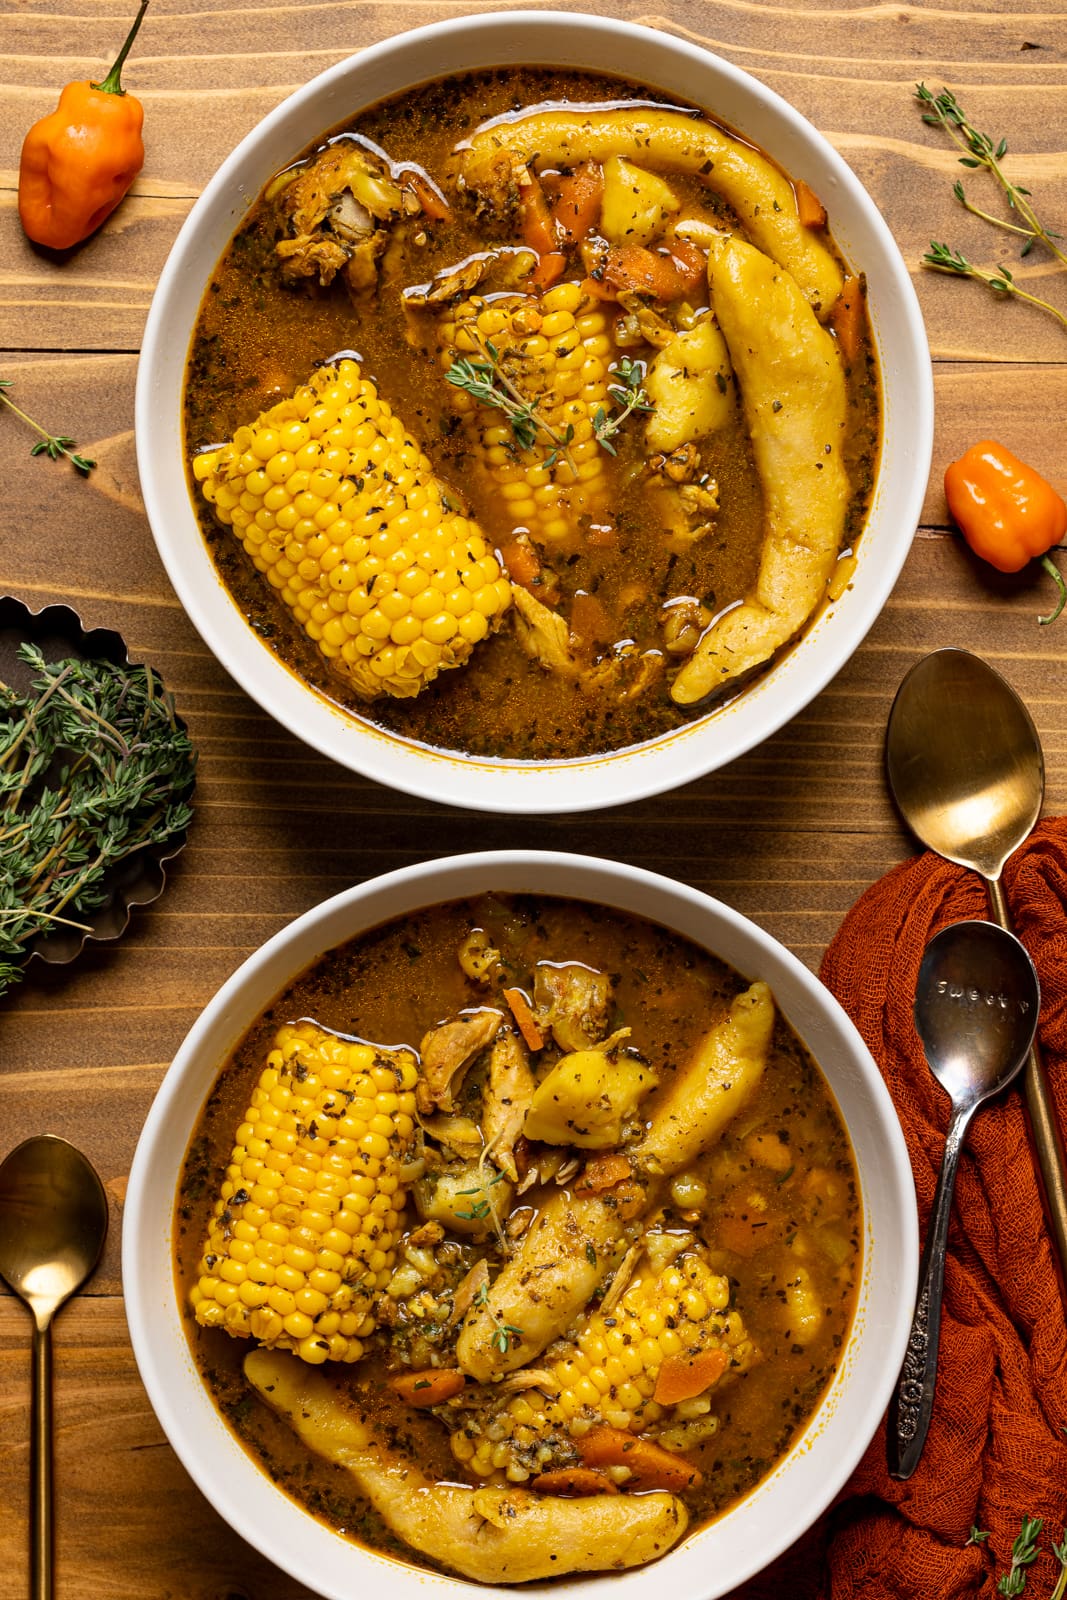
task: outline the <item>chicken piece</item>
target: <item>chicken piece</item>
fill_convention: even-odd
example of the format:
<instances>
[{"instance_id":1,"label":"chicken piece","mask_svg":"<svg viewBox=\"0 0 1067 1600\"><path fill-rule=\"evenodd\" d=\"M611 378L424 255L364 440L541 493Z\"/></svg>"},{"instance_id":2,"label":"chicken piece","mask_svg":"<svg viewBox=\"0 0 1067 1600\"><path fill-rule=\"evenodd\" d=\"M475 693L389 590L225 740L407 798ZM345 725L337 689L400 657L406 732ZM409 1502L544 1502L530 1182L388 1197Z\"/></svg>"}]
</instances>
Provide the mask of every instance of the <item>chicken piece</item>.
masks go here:
<instances>
[{"instance_id":1,"label":"chicken piece","mask_svg":"<svg viewBox=\"0 0 1067 1600\"><path fill-rule=\"evenodd\" d=\"M573 1195L564 1190L550 1197L479 1305L472 1307L461 1330L456 1352L459 1365L479 1382L529 1363L568 1327L631 1244L632 1218L647 1212L661 1187L659 1180L683 1169L720 1138L731 1117L746 1106L762 1074L774 1024L774 1002L767 984L755 983L734 1000L727 1015L710 1030L653 1110L648 1134L629 1155L645 1174L605 1195ZM499 1333L511 1330L506 1342Z\"/></svg>"},{"instance_id":2,"label":"chicken piece","mask_svg":"<svg viewBox=\"0 0 1067 1600\"><path fill-rule=\"evenodd\" d=\"M424 1133L434 1144L442 1146L463 1160L478 1160L484 1147L484 1141L480 1125L470 1117L445 1114L425 1116L422 1123Z\"/></svg>"},{"instance_id":3,"label":"chicken piece","mask_svg":"<svg viewBox=\"0 0 1067 1600\"><path fill-rule=\"evenodd\" d=\"M464 1013L427 1032L420 1046L421 1071L416 1094L419 1111L427 1115L436 1108L449 1113L454 1109L454 1095L458 1092L467 1071L477 1057L494 1039L503 1020L501 1012L488 1008Z\"/></svg>"},{"instance_id":4,"label":"chicken piece","mask_svg":"<svg viewBox=\"0 0 1067 1600\"><path fill-rule=\"evenodd\" d=\"M840 293L843 277L840 266L818 233L800 223L795 192L788 178L761 153L709 122L677 110L630 106L607 110L575 106L512 118L494 119L477 130L459 151L459 182L499 205L511 191L515 167L532 166L536 171L574 167L586 161L604 162L616 155L632 161L648 171L693 173L726 199L754 243L795 277L807 301L826 317Z\"/></svg>"},{"instance_id":5,"label":"chicken piece","mask_svg":"<svg viewBox=\"0 0 1067 1600\"><path fill-rule=\"evenodd\" d=\"M430 1171L415 1181L412 1192L417 1212L422 1222L436 1221L452 1232L483 1239L492 1231L499 1232L510 1210L513 1196L513 1186L502 1173L475 1160L446 1166L442 1170Z\"/></svg>"},{"instance_id":6,"label":"chicken piece","mask_svg":"<svg viewBox=\"0 0 1067 1600\"><path fill-rule=\"evenodd\" d=\"M474 1581L495 1584L541 1580L571 1572L612 1570L642 1565L665 1553L684 1533L689 1518L681 1500L663 1491L634 1497L604 1495L582 1500L540 1495L524 1489L474 1488L432 1481L412 1458L376 1436L366 1421L342 1401L326 1379L285 1355L254 1349L244 1361L245 1376L266 1403L288 1420L306 1447L345 1470L394 1534L411 1549Z\"/></svg>"},{"instance_id":7,"label":"chicken piece","mask_svg":"<svg viewBox=\"0 0 1067 1600\"><path fill-rule=\"evenodd\" d=\"M557 1044L565 1051L586 1049L604 1040L609 1032L612 1007L612 988L609 976L578 963L558 964L540 961L535 967L533 993L539 1021L550 1030Z\"/></svg>"},{"instance_id":8,"label":"chicken piece","mask_svg":"<svg viewBox=\"0 0 1067 1600\"><path fill-rule=\"evenodd\" d=\"M506 1029L498 1034L490 1054L488 1077L483 1096L482 1128L491 1159L515 1183L519 1177L514 1154L515 1146L522 1133L525 1116L534 1092L535 1082L521 1038L514 1029Z\"/></svg>"},{"instance_id":9,"label":"chicken piece","mask_svg":"<svg viewBox=\"0 0 1067 1600\"><path fill-rule=\"evenodd\" d=\"M754 591L712 625L671 686L677 704L691 705L767 661L797 634L826 596L842 542L851 490L842 455L847 426L847 399L844 374L835 341L817 321L795 281L758 250L734 237L724 243L711 269L714 306L732 357L764 496L767 527Z\"/></svg>"},{"instance_id":10,"label":"chicken piece","mask_svg":"<svg viewBox=\"0 0 1067 1600\"><path fill-rule=\"evenodd\" d=\"M776 1008L768 985L757 981L733 1000L726 1018L708 1033L692 1060L677 1075L653 1110L652 1122L644 1139L630 1152L632 1160L649 1173L671 1174L682 1170L721 1136L729 1121L750 1101L762 1077L773 1032Z\"/></svg>"},{"instance_id":11,"label":"chicken piece","mask_svg":"<svg viewBox=\"0 0 1067 1600\"><path fill-rule=\"evenodd\" d=\"M404 193L391 176L387 164L350 140L338 139L324 148L290 179L285 174L276 189L278 211L289 232L276 245L284 283L315 278L322 287L328 286L340 271L353 292L363 292L376 282L377 262L388 240L388 227L404 213Z\"/></svg>"},{"instance_id":12,"label":"chicken piece","mask_svg":"<svg viewBox=\"0 0 1067 1600\"><path fill-rule=\"evenodd\" d=\"M512 583L514 627L523 650L546 669L561 677L578 678L581 669L571 646L569 629L564 618L539 601L525 587Z\"/></svg>"}]
</instances>

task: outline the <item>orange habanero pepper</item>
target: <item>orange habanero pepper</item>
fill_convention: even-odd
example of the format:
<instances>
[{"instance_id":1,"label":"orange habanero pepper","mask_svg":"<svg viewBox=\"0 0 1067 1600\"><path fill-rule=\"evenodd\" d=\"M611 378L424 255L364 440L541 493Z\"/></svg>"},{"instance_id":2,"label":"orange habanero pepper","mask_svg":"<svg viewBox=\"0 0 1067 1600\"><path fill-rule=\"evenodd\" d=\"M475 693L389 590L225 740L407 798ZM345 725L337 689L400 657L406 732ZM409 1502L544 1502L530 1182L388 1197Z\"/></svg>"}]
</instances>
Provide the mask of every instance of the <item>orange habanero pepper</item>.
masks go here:
<instances>
[{"instance_id":1,"label":"orange habanero pepper","mask_svg":"<svg viewBox=\"0 0 1067 1600\"><path fill-rule=\"evenodd\" d=\"M950 464L945 473L945 491L949 509L971 550L996 569L1007 574L1019 571L1036 557L1058 584L1059 598L1055 611L1039 620L1043 625L1056 620L1067 601L1067 585L1046 552L1067 533L1067 504L1045 479L996 441L983 439L971 447L959 460Z\"/></svg>"},{"instance_id":2,"label":"orange habanero pepper","mask_svg":"<svg viewBox=\"0 0 1067 1600\"><path fill-rule=\"evenodd\" d=\"M37 244L56 249L67 249L90 236L120 203L144 163L142 104L120 86L121 70L141 24L149 0L142 0L137 17L111 70L101 83L79 81L64 86L57 109L31 126L22 147L19 178L18 201L20 219L26 235Z\"/></svg>"}]
</instances>

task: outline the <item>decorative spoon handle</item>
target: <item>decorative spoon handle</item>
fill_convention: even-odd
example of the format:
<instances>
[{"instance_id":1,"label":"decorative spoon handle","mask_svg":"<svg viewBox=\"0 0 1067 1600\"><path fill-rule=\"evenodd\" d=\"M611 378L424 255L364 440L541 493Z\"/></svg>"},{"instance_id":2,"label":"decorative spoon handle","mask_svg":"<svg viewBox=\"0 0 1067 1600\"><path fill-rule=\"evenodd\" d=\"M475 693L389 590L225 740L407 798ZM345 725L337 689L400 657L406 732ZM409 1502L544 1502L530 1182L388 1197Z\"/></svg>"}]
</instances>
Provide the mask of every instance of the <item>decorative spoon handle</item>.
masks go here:
<instances>
[{"instance_id":1,"label":"decorative spoon handle","mask_svg":"<svg viewBox=\"0 0 1067 1600\"><path fill-rule=\"evenodd\" d=\"M1053 1258L1059 1282L1062 1303L1067 1314L1067 1154L1057 1119L1043 1062L1035 1041L1030 1051L1024 1071L1023 1088L1032 1142L1036 1156L1044 1212L1053 1248ZM987 878L988 895L994 920L1007 931L1013 931L1010 916L1000 881Z\"/></svg>"},{"instance_id":2,"label":"decorative spoon handle","mask_svg":"<svg viewBox=\"0 0 1067 1600\"><path fill-rule=\"evenodd\" d=\"M52 1348L50 1316L43 1326L35 1319L32 1365L31 1465L31 1545L30 1586L31 1600L52 1600L53 1592Z\"/></svg>"},{"instance_id":3,"label":"decorative spoon handle","mask_svg":"<svg viewBox=\"0 0 1067 1600\"><path fill-rule=\"evenodd\" d=\"M918 1464L931 1420L936 1378L947 1236L957 1169L966 1129L976 1107L972 1104L955 1109L948 1133L919 1273L918 1296L904 1362L890 1408L888 1448L889 1473L896 1479L909 1479Z\"/></svg>"}]
</instances>

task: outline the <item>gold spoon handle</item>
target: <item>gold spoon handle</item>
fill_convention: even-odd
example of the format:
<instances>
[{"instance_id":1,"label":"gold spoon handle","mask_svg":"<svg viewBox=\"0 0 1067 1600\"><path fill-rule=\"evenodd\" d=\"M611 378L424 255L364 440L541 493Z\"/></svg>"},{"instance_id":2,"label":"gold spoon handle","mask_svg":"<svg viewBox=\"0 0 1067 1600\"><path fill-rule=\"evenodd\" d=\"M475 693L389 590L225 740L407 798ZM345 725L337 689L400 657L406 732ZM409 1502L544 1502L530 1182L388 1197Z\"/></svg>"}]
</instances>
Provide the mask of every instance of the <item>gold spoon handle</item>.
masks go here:
<instances>
[{"instance_id":1,"label":"gold spoon handle","mask_svg":"<svg viewBox=\"0 0 1067 1600\"><path fill-rule=\"evenodd\" d=\"M52 1459L52 1363L51 1318L41 1327L35 1317L32 1371L31 1464L31 1541L30 1586L31 1600L53 1600L53 1482Z\"/></svg>"},{"instance_id":2,"label":"gold spoon handle","mask_svg":"<svg viewBox=\"0 0 1067 1600\"><path fill-rule=\"evenodd\" d=\"M1067 1157L1044 1065L1035 1040L1024 1068L1023 1088L1032 1141L1036 1155L1043 1208L1053 1247L1053 1256L1058 1278L1062 1303L1067 1313ZM993 919L1006 931L1014 931L1000 880L986 879Z\"/></svg>"}]
</instances>

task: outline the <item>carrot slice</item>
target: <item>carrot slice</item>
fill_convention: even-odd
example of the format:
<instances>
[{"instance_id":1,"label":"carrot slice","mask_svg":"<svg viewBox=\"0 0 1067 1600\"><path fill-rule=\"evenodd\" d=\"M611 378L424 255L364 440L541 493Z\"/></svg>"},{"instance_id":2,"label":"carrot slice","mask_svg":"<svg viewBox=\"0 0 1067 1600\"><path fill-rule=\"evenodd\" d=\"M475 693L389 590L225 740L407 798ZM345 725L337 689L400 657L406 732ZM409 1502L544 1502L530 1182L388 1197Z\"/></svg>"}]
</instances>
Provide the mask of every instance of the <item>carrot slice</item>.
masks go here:
<instances>
[{"instance_id":1,"label":"carrot slice","mask_svg":"<svg viewBox=\"0 0 1067 1600\"><path fill-rule=\"evenodd\" d=\"M567 1468L543 1472L531 1480L530 1487L537 1492L572 1497L582 1497L599 1494L618 1494L618 1487L604 1473L584 1467Z\"/></svg>"},{"instance_id":2,"label":"carrot slice","mask_svg":"<svg viewBox=\"0 0 1067 1600\"><path fill-rule=\"evenodd\" d=\"M515 582L529 589L539 576L541 571L541 564L536 551L530 546L517 540L511 540L501 546L500 555L509 577Z\"/></svg>"},{"instance_id":3,"label":"carrot slice","mask_svg":"<svg viewBox=\"0 0 1067 1600\"><path fill-rule=\"evenodd\" d=\"M530 275L530 280L537 288L548 288L562 276L566 265L566 255L558 251L550 251L540 255L536 265Z\"/></svg>"},{"instance_id":4,"label":"carrot slice","mask_svg":"<svg viewBox=\"0 0 1067 1600\"><path fill-rule=\"evenodd\" d=\"M825 228L827 221L826 209L810 187L802 180L793 180L797 203L799 219L802 225L814 229Z\"/></svg>"},{"instance_id":5,"label":"carrot slice","mask_svg":"<svg viewBox=\"0 0 1067 1600\"><path fill-rule=\"evenodd\" d=\"M702 286L706 286L708 262L705 254L692 241L677 236L670 244L670 253L676 267L679 271L685 293L692 293Z\"/></svg>"},{"instance_id":6,"label":"carrot slice","mask_svg":"<svg viewBox=\"0 0 1067 1600\"><path fill-rule=\"evenodd\" d=\"M523 243L539 254L554 253L557 249L556 230L544 191L538 179L528 171L520 180L519 200L522 238Z\"/></svg>"},{"instance_id":7,"label":"carrot slice","mask_svg":"<svg viewBox=\"0 0 1067 1600\"><path fill-rule=\"evenodd\" d=\"M829 321L837 338L842 354L849 363L858 357L863 338L865 302L864 287L861 277L850 276L846 278L839 296L830 312Z\"/></svg>"},{"instance_id":8,"label":"carrot slice","mask_svg":"<svg viewBox=\"0 0 1067 1600\"><path fill-rule=\"evenodd\" d=\"M510 988L503 991L504 996L510 1008L524 1040L529 1048L535 1051L543 1048L544 1039L534 1017L526 996L520 989Z\"/></svg>"},{"instance_id":9,"label":"carrot slice","mask_svg":"<svg viewBox=\"0 0 1067 1600\"><path fill-rule=\"evenodd\" d=\"M388 1385L407 1404L421 1408L431 1407L442 1403L461 1392L466 1384L465 1375L457 1369L440 1368L413 1371L394 1375L388 1379Z\"/></svg>"},{"instance_id":10,"label":"carrot slice","mask_svg":"<svg viewBox=\"0 0 1067 1600\"><path fill-rule=\"evenodd\" d=\"M640 245L624 245L610 248L604 256L603 278L618 290L627 290L652 297L666 303L692 293L703 281L706 268L704 256L691 242L680 239L673 242L669 251L652 251Z\"/></svg>"},{"instance_id":11,"label":"carrot slice","mask_svg":"<svg viewBox=\"0 0 1067 1600\"><path fill-rule=\"evenodd\" d=\"M404 182L413 192L425 215L432 220L446 221L451 219L451 210L447 202L423 173L415 169L409 169L404 175Z\"/></svg>"},{"instance_id":12,"label":"carrot slice","mask_svg":"<svg viewBox=\"0 0 1067 1600\"><path fill-rule=\"evenodd\" d=\"M603 1155L593 1157L587 1162L579 1179L575 1185L575 1193L592 1194L602 1193L631 1176L631 1166L627 1157L620 1152L611 1152Z\"/></svg>"},{"instance_id":13,"label":"carrot slice","mask_svg":"<svg viewBox=\"0 0 1067 1600\"><path fill-rule=\"evenodd\" d=\"M720 1348L703 1351L691 1359L681 1355L668 1356L662 1364L657 1378L653 1399L659 1405L673 1405L701 1394L721 1377L728 1364L727 1353Z\"/></svg>"},{"instance_id":14,"label":"carrot slice","mask_svg":"<svg viewBox=\"0 0 1067 1600\"><path fill-rule=\"evenodd\" d=\"M570 622L571 631L582 644L609 643L616 636L617 631L601 601L594 595L581 590L576 593L572 604Z\"/></svg>"},{"instance_id":15,"label":"carrot slice","mask_svg":"<svg viewBox=\"0 0 1067 1600\"><path fill-rule=\"evenodd\" d=\"M604 188L603 171L598 163L588 160L570 174L561 178L552 211L552 216L566 246L575 246L587 236L599 219Z\"/></svg>"},{"instance_id":16,"label":"carrot slice","mask_svg":"<svg viewBox=\"0 0 1067 1600\"><path fill-rule=\"evenodd\" d=\"M622 1466L630 1468L627 1489L664 1489L676 1492L698 1486L702 1481L702 1474L686 1460L647 1439L636 1437L624 1430L601 1425L575 1443L583 1464L595 1468Z\"/></svg>"}]
</instances>

